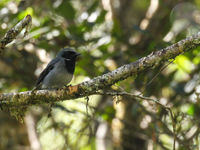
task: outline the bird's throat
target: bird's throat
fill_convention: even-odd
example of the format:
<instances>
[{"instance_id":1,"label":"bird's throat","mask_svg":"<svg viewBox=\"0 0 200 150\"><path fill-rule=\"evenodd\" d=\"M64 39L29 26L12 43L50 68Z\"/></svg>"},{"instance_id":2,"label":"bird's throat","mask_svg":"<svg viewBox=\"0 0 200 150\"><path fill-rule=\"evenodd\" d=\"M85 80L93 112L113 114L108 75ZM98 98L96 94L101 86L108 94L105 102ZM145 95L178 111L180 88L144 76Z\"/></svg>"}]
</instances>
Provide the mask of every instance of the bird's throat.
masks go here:
<instances>
[{"instance_id":1,"label":"bird's throat","mask_svg":"<svg viewBox=\"0 0 200 150\"><path fill-rule=\"evenodd\" d=\"M65 60L65 66L69 73L73 74L75 69L75 61L72 60L68 61L70 60Z\"/></svg>"}]
</instances>

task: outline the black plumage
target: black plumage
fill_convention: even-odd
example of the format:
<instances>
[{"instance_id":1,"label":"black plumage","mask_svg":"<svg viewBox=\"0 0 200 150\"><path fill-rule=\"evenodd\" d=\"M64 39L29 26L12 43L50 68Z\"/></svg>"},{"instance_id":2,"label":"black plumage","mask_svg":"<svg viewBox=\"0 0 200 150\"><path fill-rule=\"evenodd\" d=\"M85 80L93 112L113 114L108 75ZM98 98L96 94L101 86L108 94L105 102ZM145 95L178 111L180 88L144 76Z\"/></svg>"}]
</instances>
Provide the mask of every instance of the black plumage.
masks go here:
<instances>
[{"instance_id":1,"label":"black plumage","mask_svg":"<svg viewBox=\"0 0 200 150\"><path fill-rule=\"evenodd\" d=\"M47 66L41 73L36 83L36 89L44 89L55 88L59 88L69 83L72 79L75 68L76 59L80 54L71 48L64 48L57 54L56 58L51 61L50 62Z\"/></svg>"}]
</instances>

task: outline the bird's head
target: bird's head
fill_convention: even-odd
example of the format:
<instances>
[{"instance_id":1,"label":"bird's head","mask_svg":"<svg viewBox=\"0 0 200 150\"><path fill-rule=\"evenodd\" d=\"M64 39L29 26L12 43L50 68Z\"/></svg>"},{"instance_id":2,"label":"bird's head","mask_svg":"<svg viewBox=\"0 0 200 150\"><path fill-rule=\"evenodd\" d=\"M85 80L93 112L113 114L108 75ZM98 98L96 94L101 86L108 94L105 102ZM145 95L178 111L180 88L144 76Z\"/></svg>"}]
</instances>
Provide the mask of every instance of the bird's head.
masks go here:
<instances>
[{"instance_id":1,"label":"bird's head","mask_svg":"<svg viewBox=\"0 0 200 150\"><path fill-rule=\"evenodd\" d=\"M76 60L77 58L77 57L81 54L77 52L73 49L71 48L66 48L62 49L58 54L57 57L61 57L67 60L67 61Z\"/></svg>"}]
</instances>

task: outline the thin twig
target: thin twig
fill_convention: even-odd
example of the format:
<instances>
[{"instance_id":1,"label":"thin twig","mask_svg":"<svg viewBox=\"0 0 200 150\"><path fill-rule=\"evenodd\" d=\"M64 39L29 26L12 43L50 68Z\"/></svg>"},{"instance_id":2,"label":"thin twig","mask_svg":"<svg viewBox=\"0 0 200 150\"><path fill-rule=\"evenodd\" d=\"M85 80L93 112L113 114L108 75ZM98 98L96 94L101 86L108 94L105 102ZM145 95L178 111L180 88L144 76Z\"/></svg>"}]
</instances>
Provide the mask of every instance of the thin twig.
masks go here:
<instances>
[{"instance_id":1,"label":"thin twig","mask_svg":"<svg viewBox=\"0 0 200 150\"><path fill-rule=\"evenodd\" d=\"M173 142L173 150L177 149L176 148L176 124L174 118L174 116L172 111L169 107L168 109L171 117L172 122L173 132L174 139Z\"/></svg>"},{"instance_id":2,"label":"thin twig","mask_svg":"<svg viewBox=\"0 0 200 150\"><path fill-rule=\"evenodd\" d=\"M116 96L120 96L118 95L123 96L129 96L133 97L137 99L147 100L152 101L158 104L167 109L170 107L165 106L157 100L152 98L146 97L139 94L134 94L123 91L124 92L114 92L116 91L110 92L102 92L98 91L94 94L101 95L105 95Z\"/></svg>"},{"instance_id":3,"label":"thin twig","mask_svg":"<svg viewBox=\"0 0 200 150\"><path fill-rule=\"evenodd\" d=\"M89 101L89 97L87 95L86 100L86 111L88 117L89 115L88 109Z\"/></svg>"},{"instance_id":4,"label":"thin twig","mask_svg":"<svg viewBox=\"0 0 200 150\"><path fill-rule=\"evenodd\" d=\"M24 36L26 35L31 25L32 19L31 15L27 15L25 18L18 23L6 33L4 37L0 42L0 53L2 52L2 48L3 50L7 44L13 41L22 30L23 29L25 28L26 30L24 34Z\"/></svg>"},{"instance_id":5,"label":"thin twig","mask_svg":"<svg viewBox=\"0 0 200 150\"><path fill-rule=\"evenodd\" d=\"M129 64L124 65L112 71L102 75L94 78L88 81L85 81L77 85L58 90L38 90L34 92L30 91L15 93L4 93L0 94L0 101L16 102L15 105L20 105L27 104L32 105L44 103L48 103L51 101L58 102L58 101L75 99L95 94L96 91L101 90L112 85L129 77L137 74L145 70L150 68L154 68L164 62L174 58L182 53L193 49L200 45L200 31L194 35L184 39L172 45L162 49L158 51L153 52L145 57L141 58L138 60ZM7 106L9 107L9 102Z\"/></svg>"},{"instance_id":6,"label":"thin twig","mask_svg":"<svg viewBox=\"0 0 200 150\"><path fill-rule=\"evenodd\" d=\"M169 66L172 62L173 64L174 58L173 61L168 62L168 63L161 68L157 74L156 72L156 75L147 83L145 87L149 86L155 79L156 77L157 79L157 77L163 70L167 68L167 66ZM143 93L143 92L142 91L142 93Z\"/></svg>"},{"instance_id":7,"label":"thin twig","mask_svg":"<svg viewBox=\"0 0 200 150\"><path fill-rule=\"evenodd\" d=\"M89 115L89 108L88 110L89 102L89 97L87 95L86 100L86 113L88 117ZM91 126L90 121L88 121L89 129L90 132L88 133L91 135L93 134L93 131ZM90 138L89 137L89 141L92 136L89 136ZM91 120L88 118L87 118L87 119Z\"/></svg>"},{"instance_id":8,"label":"thin twig","mask_svg":"<svg viewBox=\"0 0 200 150\"><path fill-rule=\"evenodd\" d=\"M96 91L96 94L103 95L107 94L106 95L116 96L120 95L121 96L128 96L136 98L134 99L147 100L152 101L166 109L168 111L169 111L171 117L173 130L173 150L177 149L176 148L176 125L173 113L170 107L164 105L157 100L155 99L143 96L140 94L138 95L126 92L127 91L119 92L114 92L116 91L108 92L102 92L98 91L97 93Z\"/></svg>"}]
</instances>

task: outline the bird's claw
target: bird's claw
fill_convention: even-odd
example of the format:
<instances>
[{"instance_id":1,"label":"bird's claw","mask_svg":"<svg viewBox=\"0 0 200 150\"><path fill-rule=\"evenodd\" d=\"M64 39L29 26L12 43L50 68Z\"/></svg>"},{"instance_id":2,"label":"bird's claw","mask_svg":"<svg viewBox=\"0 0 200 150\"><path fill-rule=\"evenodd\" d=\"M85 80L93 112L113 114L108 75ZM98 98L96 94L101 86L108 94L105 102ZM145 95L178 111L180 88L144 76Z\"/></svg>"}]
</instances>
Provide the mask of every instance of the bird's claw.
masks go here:
<instances>
[{"instance_id":1,"label":"bird's claw","mask_svg":"<svg viewBox=\"0 0 200 150\"><path fill-rule=\"evenodd\" d=\"M63 89L66 89L72 86L71 84L67 85L64 85Z\"/></svg>"}]
</instances>

